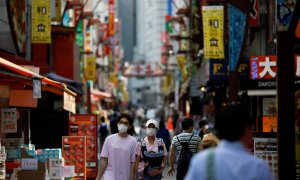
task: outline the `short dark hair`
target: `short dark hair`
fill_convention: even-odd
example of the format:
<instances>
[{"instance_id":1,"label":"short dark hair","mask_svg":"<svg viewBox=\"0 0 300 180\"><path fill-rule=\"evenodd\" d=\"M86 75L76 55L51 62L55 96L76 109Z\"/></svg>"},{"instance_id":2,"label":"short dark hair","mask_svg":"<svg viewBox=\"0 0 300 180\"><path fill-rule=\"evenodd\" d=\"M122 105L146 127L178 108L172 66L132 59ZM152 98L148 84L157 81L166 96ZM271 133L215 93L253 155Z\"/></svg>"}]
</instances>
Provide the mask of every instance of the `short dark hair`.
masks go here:
<instances>
[{"instance_id":1,"label":"short dark hair","mask_svg":"<svg viewBox=\"0 0 300 180\"><path fill-rule=\"evenodd\" d=\"M215 128L220 139L224 139L230 141L236 141L240 139L243 135L244 134L247 127L251 127L251 122L252 124L251 117L249 111L238 104L229 104L231 105L224 106L217 115L216 117L215 124Z\"/></svg>"},{"instance_id":2,"label":"short dark hair","mask_svg":"<svg viewBox=\"0 0 300 180\"><path fill-rule=\"evenodd\" d=\"M102 115L100 119L101 122L105 122L105 119Z\"/></svg>"},{"instance_id":3,"label":"short dark hair","mask_svg":"<svg viewBox=\"0 0 300 180\"><path fill-rule=\"evenodd\" d=\"M184 118L181 124L182 128L182 130L188 130L189 128L194 126L194 121L192 119L188 118Z\"/></svg>"},{"instance_id":4,"label":"short dark hair","mask_svg":"<svg viewBox=\"0 0 300 180\"><path fill-rule=\"evenodd\" d=\"M118 117L117 119L117 123L119 123L122 118L126 118L128 120L129 124L129 125L133 125L133 120L131 116L125 113L121 113Z\"/></svg>"},{"instance_id":5,"label":"short dark hair","mask_svg":"<svg viewBox=\"0 0 300 180\"><path fill-rule=\"evenodd\" d=\"M199 123L199 127L202 128L204 126L209 124L208 121L204 120L200 120Z\"/></svg>"}]
</instances>

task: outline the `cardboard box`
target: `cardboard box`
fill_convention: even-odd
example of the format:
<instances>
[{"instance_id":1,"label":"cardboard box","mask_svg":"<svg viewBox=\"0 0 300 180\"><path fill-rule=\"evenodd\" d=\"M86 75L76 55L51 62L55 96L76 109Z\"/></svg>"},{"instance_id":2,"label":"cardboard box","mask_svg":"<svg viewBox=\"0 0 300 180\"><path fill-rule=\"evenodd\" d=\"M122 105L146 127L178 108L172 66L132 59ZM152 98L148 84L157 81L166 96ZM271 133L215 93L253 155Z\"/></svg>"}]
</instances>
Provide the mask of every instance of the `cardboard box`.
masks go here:
<instances>
[{"instance_id":1,"label":"cardboard box","mask_svg":"<svg viewBox=\"0 0 300 180\"><path fill-rule=\"evenodd\" d=\"M45 180L45 170L22 170L18 172L18 180Z\"/></svg>"}]
</instances>

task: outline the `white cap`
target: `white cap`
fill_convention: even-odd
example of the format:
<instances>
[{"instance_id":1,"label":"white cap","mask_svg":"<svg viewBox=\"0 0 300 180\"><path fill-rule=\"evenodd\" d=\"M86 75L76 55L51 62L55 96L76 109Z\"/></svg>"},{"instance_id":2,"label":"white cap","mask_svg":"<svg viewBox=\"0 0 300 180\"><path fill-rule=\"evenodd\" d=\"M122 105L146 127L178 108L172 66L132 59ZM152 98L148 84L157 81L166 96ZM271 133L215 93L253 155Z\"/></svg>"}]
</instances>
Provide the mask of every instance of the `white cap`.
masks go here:
<instances>
[{"instance_id":1,"label":"white cap","mask_svg":"<svg viewBox=\"0 0 300 180\"><path fill-rule=\"evenodd\" d=\"M155 128L157 128L158 130L159 126L159 125L157 121L153 119L149 119L146 123L146 127L148 127L148 125L153 124L154 124Z\"/></svg>"}]
</instances>

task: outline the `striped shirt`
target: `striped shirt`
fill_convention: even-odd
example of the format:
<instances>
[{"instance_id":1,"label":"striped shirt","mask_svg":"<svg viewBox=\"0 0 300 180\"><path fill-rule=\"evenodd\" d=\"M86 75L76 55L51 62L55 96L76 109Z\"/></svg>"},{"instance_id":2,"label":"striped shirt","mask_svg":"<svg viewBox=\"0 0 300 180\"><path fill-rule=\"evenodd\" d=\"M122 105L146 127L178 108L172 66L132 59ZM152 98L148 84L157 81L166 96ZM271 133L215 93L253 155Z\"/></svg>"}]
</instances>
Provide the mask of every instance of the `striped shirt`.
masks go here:
<instances>
[{"instance_id":1,"label":"striped shirt","mask_svg":"<svg viewBox=\"0 0 300 180\"><path fill-rule=\"evenodd\" d=\"M197 153L198 151L198 146L200 143L200 137L198 135L191 133L182 132L173 138L171 145L174 147L175 147L177 154L177 160L179 156L181 151L182 147L180 143L188 142L191 137L190 143L189 141L189 147L192 153ZM192 136L193 136L192 139L191 136ZM178 140L179 138L179 142Z\"/></svg>"}]
</instances>

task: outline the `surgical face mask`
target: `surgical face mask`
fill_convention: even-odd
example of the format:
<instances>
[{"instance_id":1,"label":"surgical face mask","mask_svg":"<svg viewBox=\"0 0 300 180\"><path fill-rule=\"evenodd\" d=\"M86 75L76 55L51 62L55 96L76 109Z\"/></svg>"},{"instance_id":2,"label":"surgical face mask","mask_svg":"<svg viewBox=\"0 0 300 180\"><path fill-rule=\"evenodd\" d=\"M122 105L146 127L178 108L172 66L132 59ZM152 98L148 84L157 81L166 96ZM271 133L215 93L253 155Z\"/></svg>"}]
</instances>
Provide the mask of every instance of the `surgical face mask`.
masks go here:
<instances>
[{"instance_id":1,"label":"surgical face mask","mask_svg":"<svg viewBox=\"0 0 300 180\"><path fill-rule=\"evenodd\" d=\"M118 124L118 129L120 133L124 133L127 132L128 128L126 125L122 124Z\"/></svg>"},{"instance_id":2,"label":"surgical face mask","mask_svg":"<svg viewBox=\"0 0 300 180\"><path fill-rule=\"evenodd\" d=\"M156 135L156 131L158 131L154 128L147 128L146 131L147 131L147 135L150 136L155 136Z\"/></svg>"},{"instance_id":3,"label":"surgical face mask","mask_svg":"<svg viewBox=\"0 0 300 180\"><path fill-rule=\"evenodd\" d=\"M209 129L209 125L205 125L205 128L206 130Z\"/></svg>"}]
</instances>

